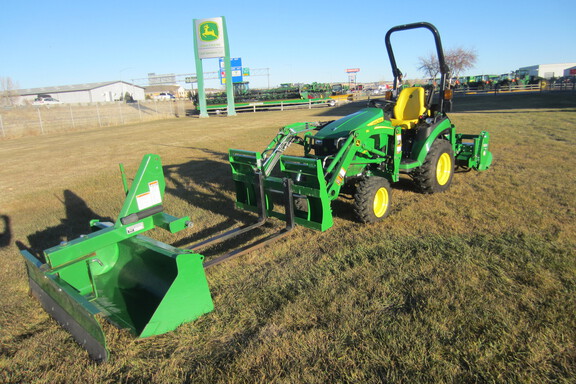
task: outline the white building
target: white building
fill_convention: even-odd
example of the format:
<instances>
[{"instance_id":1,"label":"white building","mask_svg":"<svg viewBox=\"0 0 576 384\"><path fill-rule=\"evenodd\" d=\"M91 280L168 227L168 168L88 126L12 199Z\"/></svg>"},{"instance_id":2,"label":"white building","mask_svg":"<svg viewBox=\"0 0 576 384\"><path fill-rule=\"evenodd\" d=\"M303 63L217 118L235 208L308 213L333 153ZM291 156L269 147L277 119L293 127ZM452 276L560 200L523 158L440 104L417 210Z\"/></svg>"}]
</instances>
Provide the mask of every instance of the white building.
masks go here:
<instances>
[{"instance_id":1,"label":"white building","mask_svg":"<svg viewBox=\"0 0 576 384\"><path fill-rule=\"evenodd\" d=\"M519 71L527 71L527 76L532 76L539 77L547 79L554 77L558 78L564 76L564 71L569 68L576 66L576 63L560 63L558 64L543 64L530 66L519 68Z\"/></svg>"},{"instance_id":2,"label":"white building","mask_svg":"<svg viewBox=\"0 0 576 384\"><path fill-rule=\"evenodd\" d=\"M133 84L122 81L112 81L110 82L92 83L72 85L48 87L26 89L22 89L15 92L21 96L17 104L31 103L40 95L48 95L64 103L77 103L108 102L118 100L128 92L134 100L145 100L144 88Z\"/></svg>"}]
</instances>

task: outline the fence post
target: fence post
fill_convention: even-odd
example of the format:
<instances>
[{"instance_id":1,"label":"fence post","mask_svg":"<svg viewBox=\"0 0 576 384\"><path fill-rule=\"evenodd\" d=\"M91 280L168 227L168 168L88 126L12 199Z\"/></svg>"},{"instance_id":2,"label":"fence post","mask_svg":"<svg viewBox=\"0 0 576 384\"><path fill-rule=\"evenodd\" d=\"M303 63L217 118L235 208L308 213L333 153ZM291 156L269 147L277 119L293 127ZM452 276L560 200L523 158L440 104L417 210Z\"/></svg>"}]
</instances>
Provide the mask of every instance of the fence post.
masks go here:
<instances>
[{"instance_id":1,"label":"fence post","mask_svg":"<svg viewBox=\"0 0 576 384\"><path fill-rule=\"evenodd\" d=\"M2 136L4 137L6 136L3 123L2 117L0 114L0 128L2 132Z\"/></svg>"},{"instance_id":2,"label":"fence post","mask_svg":"<svg viewBox=\"0 0 576 384\"><path fill-rule=\"evenodd\" d=\"M100 129L102 126L100 114L99 107L99 103L96 103L97 115Z\"/></svg>"},{"instance_id":3,"label":"fence post","mask_svg":"<svg viewBox=\"0 0 576 384\"><path fill-rule=\"evenodd\" d=\"M41 115L40 108L37 108L38 115L39 121L41 132L41 134L44 134L44 131L42 119Z\"/></svg>"},{"instance_id":4,"label":"fence post","mask_svg":"<svg viewBox=\"0 0 576 384\"><path fill-rule=\"evenodd\" d=\"M283 101L281 101L281 111L284 111L284 108Z\"/></svg>"},{"instance_id":5,"label":"fence post","mask_svg":"<svg viewBox=\"0 0 576 384\"><path fill-rule=\"evenodd\" d=\"M313 100L309 99L309 108L307 109L311 109L312 107L312 101Z\"/></svg>"},{"instance_id":6,"label":"fence post","mask_svg":"<svg viewBox=\"0 0 576 384\"><path fill-rule=\"evenodd\" d=\"M122 101L118 101L119 111L121 124L123 125L124 124L124 120L122 112Z\"/></svg>"},{"instance_id":7,"label":"fence post","mask_svg":"<svg viewBox=\"0 0 576 384\"><path fill-rule=\"evenodd\" d=\"M140 120L142 121L142 117L140 105L139 99L137 102L139 115Z\"/></svg>"},{"instance_id":8,"label":"fence post","mask_svg":"<svg viewBox=\"0 0 576 384\"><path fill-rule=\"evenodd\" d=\"M70 113L72 125L73 129L75 129L75 123L72 109L72 105L70 103L69 105Z\"/></svg>"}]
</instances>

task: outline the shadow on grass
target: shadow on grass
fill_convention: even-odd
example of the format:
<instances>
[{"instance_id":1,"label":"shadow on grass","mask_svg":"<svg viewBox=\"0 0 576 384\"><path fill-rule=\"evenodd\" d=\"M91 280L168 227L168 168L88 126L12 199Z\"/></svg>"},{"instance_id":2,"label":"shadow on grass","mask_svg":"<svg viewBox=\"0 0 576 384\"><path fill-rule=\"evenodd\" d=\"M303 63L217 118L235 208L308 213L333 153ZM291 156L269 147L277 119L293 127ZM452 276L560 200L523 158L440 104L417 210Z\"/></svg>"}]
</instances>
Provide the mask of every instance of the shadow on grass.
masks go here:
<instances>
[{"instance_id":1,"label":"shadow on grass","mask_svg":"<svg viewBox=\"0 0 576 384\"><path fill-rule=\"evenodd\" d=\"M185 163L172 165L165 165L163 169L167 183L166 192L185 201L194 207L198 207L215 215L225 216L225 220L219 223L196 232L185 238L178 241L173 245L177 247L187 246L244 224L253 223L256 219L252 213L235 209L233 194L235 193L235 188L228 159L228 154L207 149L190 147L189 149L203 152L207 158L193 159ZM206 256L223 249L224 245L230 248L236 247L246 240L262 234L262 230L258 229L237 238L224 242L222 246L216 246L204 255Z\"/></svg>"},{"instance_id":2,"label":"shadow on grass","mask_svg":"<svg viewBox=\"0 0 576 384\"><path fill-rule=\"evenodd\" d=\"M0 221L3 222L3 229L1 233L0 234L0 248L6 247L10 245L11 243L12 238L12 234L11 221L9 216L7 215L0 215ZM1 224L0 228L2 228Z\"/></svg>"},{"instance_id":3,"label":"shadow on grass","mask_svg":"<svg viewBox=\"0 0 576 384\"><path fill-rule=\"evenodd\" d=\"M26 247L21 241L17 241L17 246L21 249L27 249L33 254L38 255L42 255L44 250L57 245L64 240L69 241L91 232L89 224L90 220L95 219L102 221L114 221L113 219L97 215L86 203L83 199L70 190L64 190L64 200L61 200L66 209L66 217L62 219L60 224L34 233L28 236L29 247Z\"/></svg>"}]
</instances>

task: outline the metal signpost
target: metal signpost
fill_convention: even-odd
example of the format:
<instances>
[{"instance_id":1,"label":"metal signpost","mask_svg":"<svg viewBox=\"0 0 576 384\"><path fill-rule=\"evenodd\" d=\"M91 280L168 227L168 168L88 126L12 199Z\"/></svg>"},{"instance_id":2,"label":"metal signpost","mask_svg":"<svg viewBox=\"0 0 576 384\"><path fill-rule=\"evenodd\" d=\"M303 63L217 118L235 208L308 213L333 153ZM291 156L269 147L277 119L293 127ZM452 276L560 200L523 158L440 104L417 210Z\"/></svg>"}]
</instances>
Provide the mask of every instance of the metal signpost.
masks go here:
<instances>
[{"instance_id":1,"label":"metal signpost","mask_svg":"<svg viewBox=\"0 0 576 384\"><path fill-rule=\"evenodd\" d=\"M356 74L361 70L358 68L349 68L351 69L346 69L346 73L348 73L349 89L353 90L352 89L352 84L353 84L355 88L356 84Z\"/></svg>"},{"instance_id":2,"label":"metal signpost","mask_svg":"<svg viewBox=\"0 0 576 384\"><path fill-rule=\"evenodd\" d=\"M231 58L230 62L232 78L232 83L239 83L243 81L243 71L242 62L241 58ZM219 69L220 67L219 74L220 80L222 85L225 85L226 83L225 63L224 59L220 58L219 61Z\"/></svg>"},{"instance_id":3,"label":"metal signpost","mask_svg":"<svg viewBox=\"0 0 576 384\"><path fill-rule=\"evenodd\" d=\"M200 118L208 118L204 84L204 80L202 59L215 58L223 58L225 75L226 79L232 79L232 75L230 59L230 55L226 24L224 16L215 18L203 19L194 19L195 38L194 39L196 69L198 84L198 99L200 110ZM234 106L233 81L227 81L226 85L227 101L228 105L227 110L227 115L232 116L236 115Z\"/></svg>"}]
</instances>

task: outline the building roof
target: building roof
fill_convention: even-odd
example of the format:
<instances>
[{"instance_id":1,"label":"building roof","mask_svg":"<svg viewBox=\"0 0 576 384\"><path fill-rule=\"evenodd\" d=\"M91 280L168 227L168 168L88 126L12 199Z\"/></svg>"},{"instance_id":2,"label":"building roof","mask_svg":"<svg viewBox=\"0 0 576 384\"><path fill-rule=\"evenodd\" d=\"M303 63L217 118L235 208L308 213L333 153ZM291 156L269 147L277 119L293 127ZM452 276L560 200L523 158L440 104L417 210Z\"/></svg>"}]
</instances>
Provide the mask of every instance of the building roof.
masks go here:
<instances>
[{"instance_id":1,"label":"building roof","mask_svg":"<svg viewBox=\"0 0 576 384\"><path fill-rule=\"evenodd\" d=\"M122 81L110 81L106 82L88 83L81 84L58 86L46 87L23 89L17 90L16 93L22 96L29 95L72 92L81 91L86 91L98 88L117 83L123 83L135 87L143 88L143 87Z\"/></svg>"}]
</instances>

